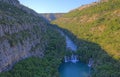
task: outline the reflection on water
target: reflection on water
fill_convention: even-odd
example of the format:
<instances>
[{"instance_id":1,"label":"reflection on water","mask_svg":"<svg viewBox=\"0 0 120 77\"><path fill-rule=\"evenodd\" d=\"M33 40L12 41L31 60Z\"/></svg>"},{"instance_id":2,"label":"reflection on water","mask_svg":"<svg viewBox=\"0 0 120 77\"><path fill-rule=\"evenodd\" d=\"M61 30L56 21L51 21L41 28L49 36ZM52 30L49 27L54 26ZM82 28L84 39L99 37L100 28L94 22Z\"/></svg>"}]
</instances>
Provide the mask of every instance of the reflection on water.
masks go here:
<instances>
[{"instance_id":1,"label":"reflection on water","mask_svg":"<svg viewBox=\"0 0 120 77\"><path fill-rule=\"evenodd\" d=\"M89 75L89 69L90 69L86 64L79 62L75 63L69 62L65 63L62 63L59 68L60 76L61 77L88 77Z\"/></svg>"}]
</instances>

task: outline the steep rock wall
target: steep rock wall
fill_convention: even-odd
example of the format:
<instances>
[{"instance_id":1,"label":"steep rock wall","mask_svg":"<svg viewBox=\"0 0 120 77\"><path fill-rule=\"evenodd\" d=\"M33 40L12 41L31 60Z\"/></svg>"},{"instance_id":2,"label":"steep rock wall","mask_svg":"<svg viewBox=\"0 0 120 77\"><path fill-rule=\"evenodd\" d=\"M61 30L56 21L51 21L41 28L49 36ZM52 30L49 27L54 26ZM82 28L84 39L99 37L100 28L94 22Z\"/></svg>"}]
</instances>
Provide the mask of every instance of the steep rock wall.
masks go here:
<instances>
[{"instance_id":1,"label":"steep rock wall","mask_svg":"<svg viewBox=\"0 0 120 77\"><path fill-rule=\"evenodd\" d=\"M45 47L47 44L47 40L45 36L46 35L47 25L45 21L41 18L40 18L38 14L32 10L19 4L20 3L16 0L0 0L0 6L1 4L0 11L0 72L8 70L17 62L22 59L27 58L31 56L36 56L40 57L44 56Z\"/></svg>"}]
</instances>

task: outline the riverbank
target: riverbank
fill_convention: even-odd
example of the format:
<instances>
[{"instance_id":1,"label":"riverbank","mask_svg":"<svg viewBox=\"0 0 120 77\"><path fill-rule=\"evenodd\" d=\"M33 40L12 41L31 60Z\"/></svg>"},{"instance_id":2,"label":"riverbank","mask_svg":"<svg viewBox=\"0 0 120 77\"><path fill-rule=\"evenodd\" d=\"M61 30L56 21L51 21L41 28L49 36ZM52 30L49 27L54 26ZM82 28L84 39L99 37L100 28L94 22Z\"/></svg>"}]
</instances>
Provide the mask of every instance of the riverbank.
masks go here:
<instances>
[{"instance_id":1,"label":"riverbank","mask_svg":"<svg viewBox=\"0 0 120 77\"><path fill-rule=\"evenodd\" d=\"M62 30L58 29L57 29L61 34L61 35L65 37L66 41L66 49L68 49L68 51L66 51L70 54L67 56L66 55L68 54L65 55L63 63L61 64L59 68L60 76L61 77L86 77L90 76L91 73L90 72L91 70L90 69L92 65L93 64L91 64L90 68L88 64L82 63L79 59L79 57L77 53L77 45L73 42L75 41L70 40L72 39L68 37Z\"/></svg>"}]
</instances>

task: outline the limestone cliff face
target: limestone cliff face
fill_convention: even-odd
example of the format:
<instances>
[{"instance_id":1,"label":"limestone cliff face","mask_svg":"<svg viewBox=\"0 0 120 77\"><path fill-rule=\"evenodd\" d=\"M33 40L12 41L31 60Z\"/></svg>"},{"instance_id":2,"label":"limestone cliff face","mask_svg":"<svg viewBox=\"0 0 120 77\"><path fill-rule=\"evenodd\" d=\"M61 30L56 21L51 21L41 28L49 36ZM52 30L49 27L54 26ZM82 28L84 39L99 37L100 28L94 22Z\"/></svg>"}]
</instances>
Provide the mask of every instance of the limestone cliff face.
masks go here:
<instances>
[{"instance_id":1,"label":"limestone cliff face","mask_svg":"<svg viewBox=\"0 0 120 77\"><path fill-rule=\"evenodd\" d=\"M35 12L32 10L28 8L23 6L24 5L20 5L18 0L0 0L0 33L0 72L5 71L11 68L11 66L20 60L31 56L37 56L41 57L44 56L45 47L47 44L47 39L45 37L47 28L46 25L47 25L43 19L39 17L39 15Z\"/></svg>"},{"instance_id":2,"label":"limestone cliff face","mask_svg":"<svg viewBox=\"0 0 120 77\"><path fill-rule=\"evenodd\" d=\"M11 65L22 59L32 56L37 56L42 57L43 55L43 53L45 49L45 41L42 41L43 37L44 36L40 35L42 31L43 33L45 31L41 30L41 32L40 32L36 33L36 31L32 28L41 26L39 23L38 26L32 25L25 25L18 27L20 28L14 27L16 26L9 28L11 27L7 27L10 25L0 25L0 30L1 34L0 41L0 72L5 70L9 68L7 67L13 66ZM37 47L38 46L40 47Z\"/></svg>"}]
</instances>

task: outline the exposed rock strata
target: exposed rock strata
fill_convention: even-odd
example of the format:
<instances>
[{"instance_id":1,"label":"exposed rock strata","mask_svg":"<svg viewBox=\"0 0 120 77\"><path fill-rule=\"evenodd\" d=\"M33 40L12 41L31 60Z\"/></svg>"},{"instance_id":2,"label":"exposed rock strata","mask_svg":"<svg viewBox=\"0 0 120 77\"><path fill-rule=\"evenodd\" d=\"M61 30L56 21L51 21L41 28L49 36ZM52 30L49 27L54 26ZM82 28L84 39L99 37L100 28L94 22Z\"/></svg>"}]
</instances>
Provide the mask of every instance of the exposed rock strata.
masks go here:
<instances>
[{"instance_id":1,"label":"exposed rock strata","mask_svg":"<svg viewBox=\"0 0 120 77\"><path fill-rule=\"evenodd\" d=\"M46 30L47 30L45 21L41 20L43 19L39 17L39 14L38 14L32 10L20 4L18 0L0 0L1 1L0 4L1 5L0 10L0 72L5 71L9 69L17 62L22 59L27 58L31 56L37 56L41 57L44 56L45 47L47 44L47 42L44 35L46 34Z\"/></svg>"}]
</instances>

